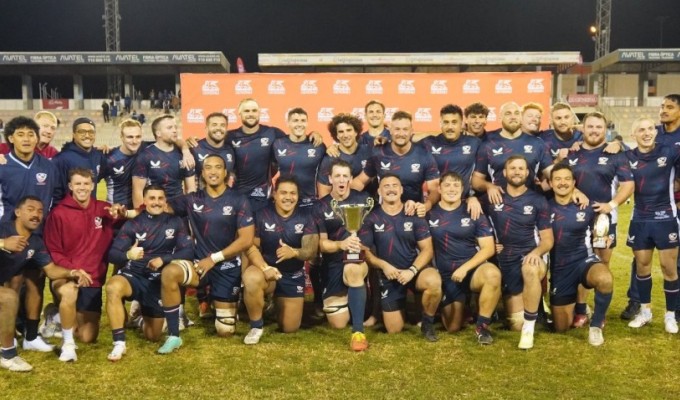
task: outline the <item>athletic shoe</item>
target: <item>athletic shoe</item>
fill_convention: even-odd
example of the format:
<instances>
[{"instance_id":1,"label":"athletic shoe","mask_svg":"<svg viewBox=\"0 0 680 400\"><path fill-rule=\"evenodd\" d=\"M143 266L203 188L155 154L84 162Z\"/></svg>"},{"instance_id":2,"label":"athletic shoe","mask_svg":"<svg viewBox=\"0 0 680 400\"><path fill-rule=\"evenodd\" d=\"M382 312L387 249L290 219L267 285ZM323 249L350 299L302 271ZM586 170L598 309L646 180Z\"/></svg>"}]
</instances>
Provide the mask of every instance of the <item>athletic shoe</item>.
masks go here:
<instances>
[{"instance_id":1,"label":"athletic shoe","mask_svg":"<svg viewBox=\"0 0 680 400\"><path fill-rule=\"evenodd\" d=\"M126 355L126 342L124 341L115 341L113 344L113 348L111 352L107 355L108 360L112 361L113 362L118 361L122 358L125 353Z\"/></svg>"},{"instance_id":2,"label":"athletic shoe","mask_svg":"<svg viewBox=\"0 0 680 400\"><path fill-rule=\"evenodd\" d=\"M519 340L518 348L523 350L527 350L533 348L534 342L534 332L526 331L523 330L521 333L520 342Z\"/></svg>"},{"instance_id":3,"label":"athletic shoe","mask_svg":"<svg viewBox=\"0 0 680 400\"><path fill-rule=\"evenodd\" d=\"M73 362L77 361L77 356L76 351L77 347L76 344L71 342L72 343L64 343L61 348L61 353L58 359L63 362Z\"/></svg>"},{"instance_id":4,"label":"athletic shoe","mask_svg":"<svg viewBox=\"0 0 680 400\"><path fill-rule=\"evenodd\" d=\"M24 339L23 344L23 349L28 351L49 352L54 351L54 346L49 344L45 342L41 336L37 336L37 338L31 341Z\"/></svg>"},{"instance_id":5,"label":"athletic shoe","mask_svg":"<svg viewBox=\"0 0 680 400\"><path fill-rule=\"evenodd\" d=\"M181 338L177 336L168 336L165 342L158 350L158 354L169 354L178 349L182 346L183 342Z\"/></svg>"},{"instance_id":6,"label":"athletic shoe","mask_svg":"<svg viewBox=\"0 0 680 400\"><path fill-rule=\"evenodd\" d=\"M143 325L143 315L139 314L133 317L129 317L126 326L126 328L131 329L141 329Z\"/></svg>"},{"instance_id":7,"label":"athletic shoe","mask_svg":"<svg viewBox=\"0 0 680 400\"><path fill-rule=\"evenodd\" d=\"M244 339L244 344L249 345L253 345L259 343L261 337L262 337L263 333L263 329L261 328L251 328L249 332Z\"/></svg>"},{"instance_id":8,"label":"athletic shoe","mask_svg":"<svg viewBox=\"0 0 680 400\"><path fill-rule=\"evenodd\" d=\"M639 302L631 301L629 301L627 306L626 307L622 312L620 316L621 319L626 320L631 320L636 317L636 316L640 311L641 306Z\"/></svg>"},{"instance_id":9,"label":"athletic shoe","mask_svg":"<svg viewBox=\"0 0 680 400\"><path fill-rule=\"evenodd\" d=\"M214 317L214 313L213 311L210 303L206 301L201 301L199 304L199 317L202 319L209 319Z\"/></svg>"},{"instance_id":10,"label":"athletic shoe","mask_svg":"<svg viewBox=\"0 0 680 400\"><path fill-rule=\"evenodd\" d=\"M589 330L589 334L588 341L590 345L595 346L599 346L603 344L604 343L604 339L602 329L597 327L590 327Z\"/></svg>"},{"instance_id":11,"label":"athletic shoe","mask_svg":"<svg viewBox=\"0 0 680 400\"><path fill-rule=\"evenodd\" d=\"M351 337L350 347L353 351L358 352L365 351L368 347L368 343L365 334L362 332L354 332Z\"/></svg>"},{"instance_id":12,"label":"athletic shoe","mask_svg":"<svg viewBox=\"0 0 680 400\"><path fill-rule=\"evenodd\" d=\"M184 330L186 328L193 326L195 323L190 319L189 318L185 311L184 305L180 305L180 312L179 310L180 318L180 330Z\"/></svg>"},{"instance_id":13,"label":"athletic shoe","mask_svg":"<svg viewBox=\"0 0 680 400\"><path fill-rule=\"evenodd\" d=\"M665 331L668 333L674 334L678 333L678 325L676 319L675 321L675 316L674 312L671 312L666 314L664 321L665 325Z\"/></svg>"},{"instance_id":14,"label":"athletic shoe","mask_svg":"<svg viewBox=\"0 0 680 400\"><path fill-rule=\"evenodd\" d=\"M652 321L652 315L651 311L640 310L640 311L635 317L632 321L629 322L628 326L632 328L640 328L645 325Z\"/></svg>"},{"instance_id":15,"label":"athletic shoe","mask_svg":"<svg viewBox=\"0 0 680 400\"><path fill-rule=\"evenodd\" d=\"M38 331L42 337L46 338L57 337L61 338L61 323L55 322L54 317L59 314L58 307L54 303L50 303L44 307L43 313L44 319L40 326Z\"/></svg>"},{"instance_id":16,"label":"athletic shoe","mask_svg":"<svg viewBox=\"0 0 680 400\"><path fill-rule=\"evenodd\" d=\"M585 327L588 322L588 316L585 314L575 314L573 319L572 326L574 328L580 328Z\"/></svg>"},{"instance_id":17,"label":"athletic shoe","mask_svg":"<svg viewBox=\"0 0 680 400\"><path fill-rule=\"evenodd\" d=\"M421 332L426 340L430 342L434 342L438 341L434 328L434 325L431 323L422 323L421 328Z\"/></svg>"},{"instance_id":18,"label":"athletic shoe","mask_svg":"<svg viewBox=\"0 0 680 400\"><path fill-rule=\"evenodd\" d=\"M0 357L0 367L7 369L14 372L27 372L32 370L33 368L32 366L19 356L16 356L10 359L7 359Z\"/></svg>"},{"instance_id":19,"label":"athletic shoe","mask_svg":"<svg viewBox=\"0 0 680 400\"><path fill-rule=\"evenodd\" d=\"M493 343L493 338L486 324L482 324L484 325L478 326L476 327L476 331L475 331L477 338L479 344L484 345L489 345Z\"/></svg>"}]
</instances>

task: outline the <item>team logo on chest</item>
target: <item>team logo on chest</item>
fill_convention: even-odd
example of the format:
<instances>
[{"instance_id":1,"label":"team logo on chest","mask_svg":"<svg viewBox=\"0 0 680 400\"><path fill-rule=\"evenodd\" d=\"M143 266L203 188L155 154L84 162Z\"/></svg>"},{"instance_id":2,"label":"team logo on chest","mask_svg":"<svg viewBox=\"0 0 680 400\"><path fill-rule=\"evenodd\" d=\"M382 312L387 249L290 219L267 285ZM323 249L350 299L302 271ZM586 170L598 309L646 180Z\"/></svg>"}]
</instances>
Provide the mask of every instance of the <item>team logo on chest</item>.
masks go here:
<instances>
[{"instance_id":1,"label":"team logo on chest","mask_svg":"<svg viewBox=\"0 0 680 400\"><path fill-rule=\"evenodd\" d=\"M532 206L524 206L524 207L523 211L524 215L531 215L533 212L534 207Z\"/></svg>"},{"instance_id":2,"label":"team logo on chest","mask_svg":"<svg viewBox=\"0 0 680 400\"><path fill-rule=\"evenodd\" d=\"M316 157L316 149L308 149L307 152L308 158L312 158Z\"/></svg>"},{"instance_id":3,"label":"team logo on chest","mask_svg":"<svg viewBox=\"0 0 680 400\"><path fill-rule=\"evenodd\" d=\"M554 223L555 219L555 213L551 213L550 216L550 222L551 224Z\"/></svg>"},{"instance_id":4,"label":"team logo on chest","mask_svg":"<svg viewBox=\"0 0 680 400\"><path fill-rule=\"evenodd\" d=\"M638 166L638 161L632 162L633 161L629 161L630 168L634 170L636 170Z\"/></svg>"},{"instance_id":5,"label":"team logo on chest","mask_svg":"<svg viewBox=\"0 0 680 400\"><path fill-rule=\"evenodd\" d=\"M553 158L557 157L559 153L559 149L557 150L552 150L551 148L550 152Z\"/></svg>"},{"instance_id":6,"label":"team logo on chest","mask_svg":"<svg viewBox=\"0 0 680 400\"><path fill-rule=\"evenodd\" d=\"M95 229L101 229L102 227L102 218L100 217L95 217L94 220Z\"/></svg>"},{"instance_id":7,"label":"team logo on chest","mask_svg":"<svg viewBox=\"0 0 680 400\"><path fill-rule=\"evenodd\" d=\"M504 204L500 203L502 204L498 204L494 205L494 211L498 212L502 212L504 207Z\"/></svg>"},{"instance_id":8,"label":"team logo on chest","mask_svg":"<svg viewBox=\"0 0 680 400\"><path fill-rule=\"evenodd\" d=\"M607 165L608 159L608 157L599 157L598 161L598 165Z\"/></svg>"},{"instance_id":9,"label":"team logo on chest","mask_svg":"<svg viewBox=\"0 0 680 400\"><path fill-rule=\"evenodd\" d=\"M147 236L147 233L145 232L141 233L135 233L135 237L137 241L141 242L146 240Z\"/></svg>"},{"instance_id":10,"label":"team logo on chest","mask_svg":"<svg viewBox=\"0 0 680 400\"><path fill-rule=\"evenodd\" d=\"M232 147L236 148L240 148L241 142L242 141L232 141Z\"/></svg>"},{"instance_id":11,"label":"team logo on chest","mask_svg":"<svg viewBox=\"0 0 680 400\"><path fill-rule=\"evenodd\" d=\"M195 203L192 204L193 210L194 212L198 213L202 213L203 209L204 209L204 205L198 205Z\"/></svg>"},{"instance_id":12,"label":"team logo on chest","mask_svg":"<svg viewBox=\"0 0 680 400\"><path fill-rule=\"evenodd\" d=\"M166 239L174 239L175 231L174 229L166 229L165 231L165 235Z\"/></svg>"},{"instance_id":13,"label":"team logo on chest","mask_svg":"<svg viewBox=\"0 0 680 400\"><path fill-rule=\"evenodd\" d=\"M434 221L430 220L428 220L429 225L431 228L435 228L439 227L439 219L438 219Z\"/></svg>"},{"instance_id":14,"label":"team logo on chest","mask_svg":"<svg viewBox=\"0 0 680 400\"><path fill-rule=\"evenodd\" d=\"M124 166L119 167L121 168L113 168L114 175L122 175L124 172Z\"/></svg>"},{"instance_id":15,"label":"team logo on chest","mask_svg":"<svg viewBox=\"0 0 680 400\"><path fill-rule=\"evenodd\" d=\"M503 155L503 148L501 147L497 149L492 149L492 153L494 157L495 156Z\"/></svg>"},{"instance_id":16,"label":"team logo on chest","mask_svg":"<svg viewBox=\"0 0 680 400\"><path fill-rule=\"evenodd\" d=\"M27 252L27 257L25 258L30 259L31 259L35 253L35 250L31 249L30 248Z\"/></svg>"},{"instance_id":17,"label":"team logo on chest","mask_svg":"<svg viewBox=\"0 0 680 400\"><path fill-rule=\"evenodd\" d=\"M570 166L574 166L577 165L578 161L578 158L574 158L576 159L571 160L573 159L568 160Z\"/></svg>"},{"instance_id":18,"label":"team logo on chest","mask_svg":"<svg viewBox=\"0 0 680 400\"><path fill-rule=\"evenodd\" d=\"M277 152L278 156L285 157L287 154L287 149L277 149Z\"/></svg>"},{"instance_id":19,"label":"team logo on chest","mask_svg":"<svg viewBox=\"0 0 680 400\"><path fill-rule=\"evenodd\" d=\"M161 167L161 162L160 160L156 161L150 160L150 168L155 169L160 169Z\"/></svg>"},{"instance_id":20,"label":"team logo on chest","mask_svg":"<svg viewBox=\"0 0 680 400\"><path fill-rule=\"evenodd\" d=\"M222 211L224 216L230 216L232 215L233 207L231 206L224 206Z\"/></svg>"},{"instance_id":21,"label":"team logo on chest","mask_svg":"<svg viewBox=\"0 0 680 400\"><path fill-rule=\"evenodd\" d=\"M411 169L412 173L419 173L420 171L421 164L417 164L411 164Z\"/></svg>"},{"instance_id":22,"label":"team logo on chest","mask_svg":"<svg viewBox=\"0 0 680 400\"><path fill-rule=\"evenodd\" d=\"M529 154L533 152L533 146L531 145L525 145L524 147L524 151L525 153L529 153Z\"/></svg>"},{"instance_id":23,"label":"team logo on chest","mask_svg":"<svg viewBox=\"0 0 680 400\"><path fill-rule=\"evenodd\" d=\"M261 146L264 147L268 146L269 144L269 138L261 138L260 141Z\"/></svg>"},{"instance_id":24,"label":"team logo on chest","mask_svg":"<svg viewBox=\"0 0 680 400\"><path fill-rule=\"evenodd\" d=\"M380 225L376 224L374 224L374 228L375 232L384 232L384 230L385 224Z\"/></svg>"},{"instance_id":25,"label":"team logo on chest","mask_svg":"<svg viewBox=\"0 0 680 400\"><path fill-rule=\"evenodd\" d=\"M442 147L438 147L438 148L433 146L431 150L431 154L436 155L440 155L441 153Z\"/></svg>"},{"instance_id":26,"label":"team logo on chest","mask_svg":"<svg viewBox=\"0 0 680 400\"><path fill-rule=\"evenodd\" d=\"M403 226L404 230L404 232L411 232L413 228L413 223L411 222L405 222Z\"/></svg>"},{"instance_id":27,"label":"team logo on chest","mask_svg":"<svg viewBox=\"0 0 680 400\"><path fill-rule=\"evenodd\" d=\"M332 211L327 213L325 212L324 211L324 216L326 220L330 220L334 219L334 212Z\"/></svg>"},{"instance_id":28,"label":"team logo on chest","mask_svg":"<svg viewBox=\"0 0 680 400\"><path fill-rule=\"evenodd\" d=\"M367 160L362 160L361 163L362 168L365 168Z\"/></svg>"},{"instance_id":29,"label":"team logo on chest","mask_svg":"<svg viewBox=\"0 0 680 400\"><path fill-rule=\"evenodd\" d=\"M467 145L463 146L462 147L462 154L466 154L467 155L471 154L471 146Z\"/></svg>"},{"instance_id":30,"label":"team logo on chest","mask_svg":"<svg viewBox=\"0 0 680 400\"><path fill-rule=\"evenodd\" d=\"M665 167L667 163L667 158L665 157L661 157L657 158L657 163L658 167Z\"/></svg>"},{"instance_id":31,"label":"team logo on chest","mask_svg":"<svg viewBox=\"0 0 680 400\"><path fill-rule=\"evenodd\" d=\"M304 224L296 224L294 227L295 233L298 234L302 234L304 229Z\"/></svg>"},{"instance_id":32,"label":"team logo on chest","mask_svg":"<svg viewBox=\"0 0 680 400\"><path fill-rule=\"evenodd\" d=\"M470 225L470 218L462 218L461 221L461 227L469 227Z\"/></svg>"},{"instance_id":33,"label":"team logo on chest","mask_svg":"<svg viewBox=\"0 0 680 400\"><path fill-rule=\"evenodd\" d=\"M265 222L264 224L265 226L265 231L270 232L274 232L276 228L276 224L275 223L269 224Z\"/></svg>"},{"instance_id":34,"label":"team logo on chest","mask_svg":"<svg viewBox=\"0 0 680 400\"><path fill-rule=\"evenodd\" d=\"M385 163L381 161L380 163L381 165L381 170L390 170L391 164L391 162Z\"/></svg>"},{"instance_id":35,"label":"team logo on chest","mask_svg":"<svg viewBox=\"0 0 680 400\"><path fill-rule=\"evenodd\" d=\"M200 162L202 162L207 158L209 154L198 154L198 158Z\"/></svg>"},{"instance_id":36,"label":"team logo on chest","mask_svg":"<svg viewBox=\"0 0 680 400\"><path fill-rule=\"evenodd\" d=\"M586 213L584 212L577 212L576 215L576 221L579 222L583 222L585 221Z\"/></svg>"},{"instance_id":37,"label":"team logo on chest","mask_svg":"<svg viewBox=\"0 0 680 400\"><path fill-rule=\"evenodd\" d=\"M233 159L232 154L226 154L226 158L227 162L233 162Z\"/></svg>"},{"instance_id":38,"label":"team logo on chest","mask_svg":"<svg viewBox=\"0 0 680 400\"><path fill-rule=\"evenodd\" d=\"M38 185L45 185L46 183L47 178L47 174L45 173L37 173L36 176L36 180Z\"/></svg>"}]
</instances>

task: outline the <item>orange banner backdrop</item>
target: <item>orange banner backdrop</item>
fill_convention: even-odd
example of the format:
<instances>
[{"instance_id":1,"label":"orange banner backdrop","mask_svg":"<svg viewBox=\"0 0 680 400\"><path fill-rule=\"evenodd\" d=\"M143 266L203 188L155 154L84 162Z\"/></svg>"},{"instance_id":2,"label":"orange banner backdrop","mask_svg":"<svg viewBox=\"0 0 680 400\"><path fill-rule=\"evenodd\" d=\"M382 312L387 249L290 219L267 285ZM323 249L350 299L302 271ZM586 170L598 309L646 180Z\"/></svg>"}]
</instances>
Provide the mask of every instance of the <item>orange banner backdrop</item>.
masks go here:
<instances>
[{"instance_id":1,"label":"orange banner backdrop","mask_svg":"<svg viewBox=\"0 0 680 400\"><path fill-rule=\"evenodd\" d=\"M286 113L290 108L301 107L307 111L309 118L309 129L319 131L330 141L327 125L333 115L343 112L350 112L363 119L364 105L371 100L377 100L385 104L388 122L394 111L404 110L413 114L415 131L439 131L439 110L444 104L452 103L463 107L474 102L482 102L490 108L487 129L491 130L500 127L499 107L505 102L514 101L521 105L531 101L539 103L548 111L550 104L552 79L550 72L533 72L529 73L407 73L361 74L327 73L293 74L181 74L182 110L183 135L205 137L205 117L214 111L222 112L228 116L230 129L239 126L237 107L241 99L251 97L257 100L261 109L261 123L268 125L274 125L286 131ZM548 115L542 120L542 129L548 128Z\"/></svg>"}]
</instances>

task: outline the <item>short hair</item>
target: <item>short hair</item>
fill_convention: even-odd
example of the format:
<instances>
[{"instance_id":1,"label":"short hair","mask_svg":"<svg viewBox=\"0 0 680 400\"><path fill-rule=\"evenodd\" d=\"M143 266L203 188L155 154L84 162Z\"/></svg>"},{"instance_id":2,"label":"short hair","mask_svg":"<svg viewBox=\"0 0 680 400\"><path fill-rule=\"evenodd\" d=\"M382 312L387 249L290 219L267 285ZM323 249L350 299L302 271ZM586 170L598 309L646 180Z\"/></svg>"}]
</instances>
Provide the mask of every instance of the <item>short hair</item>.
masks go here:
<instances>
[{"instance_id":1,"label":"short hair","mask_svg":"<svg viewBox=\"0 0 680 400\"><path fill-rule=\"evenodd\" d=\"M154 119L151 126L152 132L155 138L157 136L156 132L161 121L167 119L173 119L174 121L175 117L173 115L169 114L162 114Z\"/></svg>"},{"instance_id":2,"label":"short hair","mask_svg":"<svg viewBox=\"0 0 680 400\"><path fill-rule=\"evenodd\" d=\"M130 118L123 120L119 125L121 134L124 128L135 127L142 129L142 126L140 122L134 119Z\"/></svg>"},{"instance_id":3,"label":"short hair","mask_svg":"<svg viewBox=\"0 0 680 400\"><path fill-rule=\"evenodd\" d=\"M38 197L34 195L27 195L20 198L20 199L17 203L15 209L21 208L23 205L29 201L36 201L42 204L42 200Z\"/></svg>"},{"instance_id":4,"label":"short hair","mask_svg":"<svg viewBox=\"0 0 680 400\"><path fill-rule=\"evenodd\" d=\"M394 113L391 119L393 121L406 119L412 122L412 115L409 113L405 111L399 110Z\"/></svg>"},{"instance_id":5,"label":"short hair","mask_svg":"<svg viewBox=\"0 0 680 400\"><path fill-rule=\"evenodd\" d=\"M258 107L259 109L259 103L253 98L244 98L239 102L237 110L239 114L242 112L242 109L245 103L250 102L254 102Z\"/></svg>"},{"instance_id":6,"label":"short hair","mask_svg":"<svg viewBox=\"0 0 680 400\"><path fill-rule=\"evenodd\" d=\"M635 132L643 121L650 121L653 127L655 125L655 121L652 118L646 117L639 117L632 122L631 129L631 133L635 134Z\"/></svg>"},{"instance_id":7,"label":"short hair","mask_svg":"<svg viewBox=\"0 0 680 400\"><path fill-rule=\"evenodd\" d=\"M40 129L38 125L35 120L24 116L19 116L11 119L5 126L4 133L6 139L13 135L16 130L22 128L27 128L33 130L36 135L38 135ZM6 140L11 148L13 145L7 140Z\"/></svg>"},{"instance_id":8,"label":"short hair","mask_svg":"<svg viewBox=\"0 0 680 400\"><path fill-rule=\"evenodd\" d=\"M554 173L561 170L566 170L570 171L572 178L575 178L573 170L570 166L566 164L558 163L551 169L550 174L550 179L552 180Z\"/></svg>"},{"instance_id":9,"label":"short hair","mask_svg":"<svg viewBox=\"0 0 680 400\"><path fill-rule=\"evenodd\" d=\"M672 93L674 94L668 94L663 97L663 99L665 99L670 100L674 102L678 105L680 106L680 94Z\"/></svg>"},{"instance_id":10,"label":"short hair","mask_svg":"<svg viewBox=\"0 0 680 400\"><path fill-rule=\"evenodd\" d=\"M441 175L441 176L439 180L440 183L444 181L445 179L449 179L463 183L463 177L458 173L454 171L448 171Z\"/></svg>"},{"instance_id":11,"label":"short hair","mask_svg":"<svg viewBox=\"0 0 680 400\"><path fill-rule=\"evenodd\" d=\"M379 105L383 112L383 113L385 112L385 108L384 104L376 100L371 100L365 105L364 110L366 112L368 111L368 107L374 105Z\"/></svg>"},{"instance_id":12,"label":"short hair","mask_svg":"<svg viewBox=\"0 0 680 400\"><path fill-rule=\"evenodd\" d=\"M44 111L44 110L36 113L33 118L36 121L41 118L46 117L52 120L55 124L59 125L59 121L55 114L49 111Z\"/></svg>"},{"instance_id":13,"label":"short hair","mask_svg":"<svg viewBox=\"0 0 680 400\"><path fill-rule=\"evenodd\" d=\"M338 158L336 158L331 162L328 172L329 170L329 175L332 175L332 172L335 167L349 168L351 174L352 169L352 166L346 161L342 159Z\"/></svg>"},{"instance_id":14,"label":"short hair","mask_svg":"<svg viewBox=\"0 0 680 400\"><path fill-rule=\"evenodd\" d=\"M391 172L387 172L389 173L385 173L380 179L380 182L388 178L396 178L401 184L401 180L400 177L396 174Z\"/></svg>"},{"instance_id":15,"label":"short hair","mask_svg":"<svg viewBox=\"0 0 680 400\"><path fill-rule=\"evenodd\" d=\"M564 102L557 102L552 106L551 113L564 109L566 109L572 112L573 114L573 110L572 108L568 103Z\"/></svg>"},{"instance_id":16,"label":"short hair","mask_svg":"<svg viewBox=\"0 0 680 400\"><path fill-rule=\"evenodd\" d=\"M360 134L362 129L363 125L360 119L352 114L346 113L342 113L334 116L331 120L328 125L328 129L333 139L337 141L337 126L342 123L344 123L352 126L357 134Z\"/></svg>"},{"instance_id":17,"label":"short hair","mask_svg":"<svg viewBox=\"0 0 680 400\"><path fill-rule=\"evenodd\" d=\"M143 196L147 196L146 195L149 191L156 190L163 191L165 195L165 188L159 185L154 184L146 186L143 190Z\"/></svg>"},{"instance_id":18,"label":"short hair","mask_svg":"<svg viewBox=\"0 0 680 400\"><path fill-rule=\"evenodd\" d=\"M277 180L275 185L274 187L274 191L278 191L280 185L285 183L289 183L294 184L299 190L299 185L297 181L293 176L287 175L286 176L282 176Z\"/></svg>"},{"instance_id":19,"label":"short hair","mask_svg":"<svg viewBox=\"0 0 680 400\"><path fill-rule=\"evenodd\" d=\"M608 125L608 121L607 119L603 113L598 111L594 111L594 112L587 113L582 119L583 123L589 118L595 118L603 120L606 126Z\"/></svg>"},{"instance_id":20,"label":"short hair","mask_svg":"<svg viewBox=\"0 0 680 400\"><path fill-rule=\"evenodd\" d=\"M489 115L490 110L487 106L480 102L476 102L467 106L464 110L464 116L467 117L470 115L475 114L480 114L485 116L485 117Z\"/></svg>"},{"instance_id":21,"label":"short hair","mask_svg":"<svg viewBox=\"0 0 680 400\"><path fill-rule=\"evenodd\" d=\"M501 114L503 113L505 109L511 106L514 106L521 110L519 111L521 112L522 110L518 103L514 101L509 101L505 103L504 103L500 106L500 110Z\"/></svg>"},{"instance_id":22,"label":"short hair","mask_svg":"<svg viewBox=\"0 0 680 400\"><path fill-rule=\"evenodd\" d=\"M542 105L538 103L534 102L529 102L523 105L522 104L521 110L522 114L528 110L533 109L538 111L542 114L544 111L544 109Z\"/></svg>"},{"instance_id":23,"label":"short hair","mask_svg":"<svg viewBox=\"0 0 680 400\"><path fill-rule=\"evenodd\" d=\"M211 153L213 154L208 154L202 162L203 163L209 159L215 158L220 160L222 163L222 165L226 171L225 182L228 182L230 178L231 174L231 173L227 168L225 159L220 155L219 154ZM202 176L199 178L203 179Z\"/></svg>"},{"instance_id":24,"label":"short hair","mask_svg":"<svg viewBox=\"0 0 680 400\"><path fill-rule=\"evenodd\" d=\"M228 116L221 112L213 112L208 115L205 120L206 124L207 127L210 120L210 119L215 118L223 118L227 123L227 125L229 121Z\"/></svg>"},{"instance_id":25,"label":"short hair","mask_svg":"<svg viewBox=\"0 0 680 400\"><path fill-rule=\"evenodd\" d=\"M505 162L504 165L504 169L511 163L516 160L523 160L528 168L529 166L528 160L523 155L519 154L513 154L515 155L511 155Z\"/></svg>"},{"instance_id":26,"label":"short hair","mask_svg":"<svg viewBox=\"0 0 680 400\"><path fill-rule=\"evenodd\" d=\"M293 114L299 114L304 115L307 117L308 115L306 111L302 108L300 107L296 107L288 111L287 116L287 120L289 120Z\"/></svg>"},{"instance_id":27,"label":"short hair","mask_svg":"<svg viewBox=\"0 0 680 400\"><path fill-rule=\"evenodd\" d=\"M80 167L76 167L69 170L68 175L68 181L70 182L73 176L77 175L82 177L89 178L94 182L94 174L92 170L87 168Z\"/></svg>"},{"instance_id":28,"label":"short hair","mask_svg":"<svg viewBox=\"0 0 680 400\"><path fill-rule=\"evenodd\" d=\"M447 104L440 109L440 117L442 117L447 114L456 114L460 116L461 118L463 117L463 113L462 109L458 106L453 104Z\"/></svg>"}]
</instances>

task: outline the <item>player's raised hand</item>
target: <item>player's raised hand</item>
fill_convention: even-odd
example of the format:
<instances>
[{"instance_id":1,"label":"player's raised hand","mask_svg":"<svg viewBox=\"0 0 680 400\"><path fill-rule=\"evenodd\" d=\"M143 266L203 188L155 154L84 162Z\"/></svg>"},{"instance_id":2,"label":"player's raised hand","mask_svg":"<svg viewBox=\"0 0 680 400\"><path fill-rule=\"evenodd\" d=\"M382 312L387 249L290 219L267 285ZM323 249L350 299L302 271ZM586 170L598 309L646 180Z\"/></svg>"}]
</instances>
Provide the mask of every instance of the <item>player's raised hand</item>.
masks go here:
<instances>
[{"instance_id":1,"label":"player's raised hand","mask_svg":"<svg viewBox=\"0 0 680 400\"><path fill-rule=\"evenodd\" d=\"M136 240L132 247L126 252L126 255L129 260L133 260L133 261L141 259L144 257L144 250L143 248L139 246L138 240Z\"/></svg>"}]
</instances>

